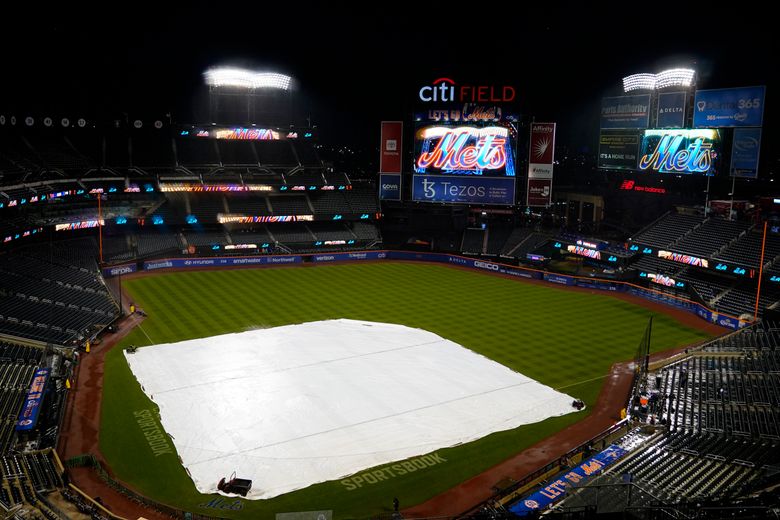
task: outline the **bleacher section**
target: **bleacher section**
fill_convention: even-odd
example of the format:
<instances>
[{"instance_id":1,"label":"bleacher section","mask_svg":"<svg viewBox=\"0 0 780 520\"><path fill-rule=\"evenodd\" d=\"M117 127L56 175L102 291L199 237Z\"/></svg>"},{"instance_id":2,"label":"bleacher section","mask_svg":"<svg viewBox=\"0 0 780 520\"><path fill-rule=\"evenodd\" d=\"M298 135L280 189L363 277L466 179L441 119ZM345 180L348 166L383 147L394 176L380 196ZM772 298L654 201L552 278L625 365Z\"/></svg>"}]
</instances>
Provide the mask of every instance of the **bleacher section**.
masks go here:
<instances>
[{"instance_id":1,"label":"bleacher section","mask_svg":"<svg viewBox=\"0 0 780 520\"><path fill-rule=\"evenodd\" d=\"M530 236L533 231L529 228L515 228L510 233L501 249L500 255L506 257L512 257L514 250Z\"/></svg>"},{"instance_id":2,"label":"bleacher section","mask_svg":"<svg viewBox=\"0 0 780 520\"><path fill-rule=\"evenodd\" d=\"M717 301L716 310L736 316L744 314L753 314L755 307L755 302L756 290L753 288L748 289L735 287L727 292ZM759 310L762 310L780 300L780 293L776 287L766 284L762 289L759 301Z\"/></svg>"},{"instance_id":3,"label":"bleacher section","mask_svg":"<svg viewBox=\"0 0 780 520\"><path fill-rule=\"evenodd\" d=\"M253 195L236 194L226 199L228 204L229 214L238 214L250 216L267 215L271 214L266 197Z\"/></svg>"},{"instance_id":4,"label":"bleacher section","mask_svg":"<svg viewBox=\"0 0 780 520\"><path fill-rule=\"evenodd\" d=\"M638 234L633 237L633 242L644 244L659 248L666 248L683 236L690 232L695 227L701 224L704 219L699 216L671 213L660 219Z\"/></svg>"},{"instance_id":5,"label":"bleacher section","mask_svg":"<svg viewBox=\"0 0 780 520\"><path fill-rule=\"evenodd\" d=\"M217 150L216 141L208 140L182 139L177 139L175 142L177 164L188 167L200 167L217 166L221 164Z\"/></svg>"},{"instance_id":6,"label":"bleacher section","mask_svg":"<svg viewBox=\"0 0 780 520\"><path fill-rule=\"evenodd\" d=\"M762 233L753 231L745 235L721 252L714 255L716 258L737 263L746 266L758 269L761 256L761 248L763 236ZM774 260L780 255L780 237L772 234L767 234L766 240L764 260L765 264Z\"/></svg>"},{"instance_id":7,"label":"bleacher section","mask_svg":"<svg viewBox=\"0 0 780 520\"><path fill-rule=\"evenodd\" d=\"M718 218L714 218L705 221L702 225L697 227L691 232L675 243L670 247L675 251L686 253L695 256L707 258L711 256L747 230L750 226L749 224L737 221L731 221Z\"/></svg>"},{"instance_id":8,"label":"bleacher section","mask_svg":"<svg viewBox=\"0 0 780 520\"><path fill-rule=\"evenodd\" d=\"M201 247L219 245L223 245L229 242L224 232L187 232L184 236L186 243L197 247Z\"/></svg>"},{"instance_id":9,"label":"bleacher section","mask_svg":"<svg viewBox=\"0 0 780 520\"><path fill-rule=\"evenodd\" d=\"M63 487L64 483L60 474L52 459L53 455L51 449L14 455L6 455L0 459L0 501L6 510L12 509L16 512L13 518L24 518L54 520L62 518L49 504L41 499L42 495Z\"/></svg>"},{"instance_id":10,"label":"bleacher section","mask_svg":"<svg viewBox=\"0 0 780 520\"><path fill-rule=\"evenodd\" d=\"M166 253L170 253L179 252L183 247L179 234L172 232L149 232L136 235L137 249L137 256L141 258Z\"/></svg>"},{"instance_id":11,"label":"bleacher section","mask_svg":"<svg viewBox=\"0 0 780 520\"><path fill-rule=\"evenodd\" d=\"M278 215L294 215L311 214L312 211L307 201L306 196L292 195L290 196L284 196L274 197L270 200L270 204L273 210L271 214Z\"/></svg>"},{"instance_id":12,"label":"bleacher section","mask_svg":"<svg viewBox=\"0 0 780 520\"><path fill-rule=\"evenodd\" d=\"M197 216L198 222L210 224L217 223L217 215L221 213L225 213L226 206L225 199L222 195L214 195L200 196L197 194L192 194L187 197L186 203L189 207L189 215Z\"/></svg>"},{"instance_id":13,"label":"bleacher section","mask_svg":"<svg viewBox=\"0 0 780 520\"><path fill-rule=\"evenodd\" d=\"M362 222L352 222L352 230L356 237L360 240L376 240L380 238L379 232L378 228L374 225L370 223Z\"/></svg>"},{"instance_id":14,"label":"bleacher section","mask_svg":"<svg viewBox=\"0 0 780 520\"><path fill-rule=\"evenodd\" d=\"M464 232L461 249L464 254L483 254L483 246L485 238L485 229L468 228Z\"/></svg>"},{"instance_id":15,"label":"bleacher section","mask_svg":"<svg viewBox=\"0 0 780 520\"><path fill-rule=\"evenodd\" d=\"M639 381L639 393L650 398L646 411L641 407L638 393L631 409L635 419L644 423L613 443L629 452L602 474L566 489L564 498L557 503L551 518L589 518L599 514L619 515L630 512L632 518L700 518L682 511L696 513L703 503L730 505L775 484L780 463L780 330L774 323L761 323L751 328L717 339L686 358L676 361L650 374L646 382ZM707 514L704 518L722 518L727 517ZM740 511L729 511L728 518Z\"/></svg>"},{"instance_id":16,"label":"bleacher section","mask_svg":"<svg viewBox=\"0 0 780 520\"><path fill-rule=\"evenodd\" d=\"M92 270L82 267L60 265L56 262L86 264L85 254L95 255L94 242L87 240L80 242L82 249L80 254L76 248L71 255L55 255L56 246L39 246L0 256L0 333L30 338L39 341L63 344L74 339L84 337L89 330L109 324L117 315L118 307L108 293L93 261Z\"/></svg>"},{"instance_id":17,"label":"bleacher section","mask_svg":"<svg viewBox=\"0 0 780 520\"><path fill-rule=\"evenodd\" d=\"M696 292L707 306L713 306L717 297L725 292L733 285L733 281L715 276L702 274L691 269L687 269L675 275L676 278L689 284Z\"/></svg>"},{"instance_id":18,"label":"bleacher section","mask_svg":"<svg viewBox=\"0 0 780 520\"><path fill-rule=\"evenodd\" d=\"M269 224L267 228L274 238L279 242L287 245L304 244L310 245L317 240L316 236L303 224L299 223L285 223L281 224Z\"/></svg>"},{"instance_id":19,"label":"bleacher section","mask_svg":"<svg viewBox=\"0 0 780 520\"><path fill-rule=\"evenodd\" d=\"M257 156L261 164L272 167L276 167L284 165L297 165L298 161L293 151L290 141L258 141L254 143Z\"/></svg>"},{"instance_id":20,"label":"bleacher section","mask_svg":"<svg viewBox=\"0 0 780 520\"><path fill-rule=\"evenodd\" d=\"M25 346L4 341L0 341L0 453L4 454L8 453L15 443L15 428L19 414L30 385L34 371L39 368L44 358L44 350L39 348Z\"/></svg>"},{"instance_id":21,"label":"bleacher section","mask_svg":"<svg viewBox=\"0 0 780 520\"><path fill-rule=\"evenodd\" d=\"M697 355L668 367L658 375L656 381L660 402L656 407L662 423L668 424L671 430L683 430L699 433L724 434L738 434L751 437L780 440L780 373L766 372L760 368L775 366L780 357L776 355L776 351L757 352L748 359L741 356L730 357Z\"/></svg>"},{"instance_id":22,"label":"bleacher section","mask_svg":"<svg viewBox=\"0 0 780 520\"><path fill-rule=\"evenodd\" d=\"M648 255L642 255L639 259L631 264L631 268L648 272L672 275L676 275L686 268L686 266L679 263Z\"/></svg>"},{"instance_id":23,"label":"bleacher section","mask_svg":"<svg viewBox=\"0 0 780 520\"><path fill-rule=\"evenodd\" d=\"M491 255L499 255L503 248L507 240L510 236L513 230L504 227L496 226L488 228L488 239L487 243L486 254Z\"/></svg>"},{"instance_id":24,"label":"bleacher section","mask_svg":"<svg viewBox=\"0 0 780 520\"><path fill-rule=\"evenodd\" d=\"M672 433L646 445L639 451L615 465L608 473L612 475L630 475L632 482L642 488L651 490L652 498L645 504L650 506L653 498L668 503L698 498L738 494L760 475L755 469L735 462L733 456L725 457L719 453L727 455L736 453L729 451L728 441L699 435L682 433ZM754 447L751 443L749 449L755 456L762 452L765 446ZM699 445L703 448L711 447L700 452L691 447ZM743 449L738 453L743 453L747 450Z\"/></svg>"},{"instance_id":25,"label":"bleacher section","mask_svg":"<svg viewBox=\"0 0 780 520\"><path fill-rule=\"evenodd\" d=\"M532 252L546 243L550 240L551 236L546 233L541 233L533 232L518 244L511 250L511 256L525 262L527 258L527 254Z\"/></svg>"}]
</instances>

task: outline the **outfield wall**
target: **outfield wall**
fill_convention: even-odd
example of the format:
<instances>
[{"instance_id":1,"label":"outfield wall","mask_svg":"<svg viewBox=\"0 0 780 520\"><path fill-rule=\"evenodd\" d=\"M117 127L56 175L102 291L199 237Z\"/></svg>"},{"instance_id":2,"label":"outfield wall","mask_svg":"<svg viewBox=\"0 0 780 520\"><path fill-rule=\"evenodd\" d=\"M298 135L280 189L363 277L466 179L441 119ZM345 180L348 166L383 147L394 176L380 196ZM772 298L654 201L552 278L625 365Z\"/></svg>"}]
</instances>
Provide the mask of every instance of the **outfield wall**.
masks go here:
<instances>
[{"instance_id":1,"label":"outfield wall","mask_svg":"<svg viewBox=\"0 0 780 520\"><path fill-rule=\"evenodd\" d=\"M626 282L551 273L537 269L520 267L456 255L441 253L398 251L381 250L300 255L274 255L227 257L181 258L170 258L131 263L125 263L104 268L102 272L104 277L109 277L141 271L163 271L169 269L205 268L247 266L318 264L372 260L391 260L432 262L459 266L476 270L519 278L542 280L554 284L600 290L608 292L622 292L674 307L695 314L703 320L735 330L750 324L733 316L717 312L697 302L681 298Z\"/></svg>"}]
</instances>

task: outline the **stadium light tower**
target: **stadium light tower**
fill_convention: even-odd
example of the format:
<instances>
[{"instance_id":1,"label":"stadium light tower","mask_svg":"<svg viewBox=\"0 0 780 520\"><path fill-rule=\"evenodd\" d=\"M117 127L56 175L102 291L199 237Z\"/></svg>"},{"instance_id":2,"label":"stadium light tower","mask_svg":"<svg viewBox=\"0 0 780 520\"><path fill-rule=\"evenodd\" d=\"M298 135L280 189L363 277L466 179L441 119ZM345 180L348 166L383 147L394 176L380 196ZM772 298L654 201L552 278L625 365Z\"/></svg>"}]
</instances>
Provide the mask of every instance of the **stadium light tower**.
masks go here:
<instances>
[{"instance_id":1,"label":"stadium light tower","mask_svg":"<svg viewBox=\"0 0 780 520\"><path fill-rule=\"evenodd\" d=\"M670 87L683 87L687 89L694 85L695 75L695 70L684 68L672 68L656 74L646 73L642 73L630 75L623 78L623 88L625 93L637 90L657 90Z\"/></svg>"},{"instance_id":2,"label":"stadium light tower","mask_svg":"<svg viewBox=\"0 0 780 520\"><path fill-rule=\"evenodd\" d=\"M276 72L258 71L238 67L220 66L207 69L203 74L205 82L209 89L209 114L212 123L245 124L253 124L258 123L274 125L284 125L290 122L291 94L293 87L293 80L290 76Z\"/></svg>"},{"instance_id":3,"label":"stadium light tower","mask_svg":"<svg viewBox=\"0 0 780 520\"><path fill-rule=\"evenodd\" d=\"M209 68L204 74L207 85L211 87L232 87L251 90L256 89L280 89L286 91L290 89L292 77L286 75L270 72L256 72L245 69L226 67Z\"/></svg>"}]
</instances>

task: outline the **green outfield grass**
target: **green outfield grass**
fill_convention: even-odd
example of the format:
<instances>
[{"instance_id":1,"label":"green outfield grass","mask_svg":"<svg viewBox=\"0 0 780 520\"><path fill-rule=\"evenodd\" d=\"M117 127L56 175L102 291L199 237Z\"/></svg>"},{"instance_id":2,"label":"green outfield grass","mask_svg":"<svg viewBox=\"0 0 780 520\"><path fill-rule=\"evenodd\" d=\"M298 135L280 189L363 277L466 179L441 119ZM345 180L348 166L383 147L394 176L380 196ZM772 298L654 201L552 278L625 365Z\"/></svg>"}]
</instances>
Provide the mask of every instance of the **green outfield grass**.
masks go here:
<instances>
[{"instance_id":1,"label":"green outfield grass","mask_svg":"<svg viewBox=\"0 0 780 520\"><path fill-rule=\"evenodd\" d=\"M365 264L173 273L124 281L133 299L150 316L120 344L141 346L210 336L254 328L337 318L396 323L429 330L592 405L612 362L633 358L651 311L607 295L559 289L552 285L533 284L444 266L404 263L369 263ZM175 454L165 454L155 457L137 421L139 412L158 409L144 394L125 361L121 348L114 348L106 357L99 446L117 477L154 500L189 511L231 518L272 518L276 512L332 509L336 518L361 518L392 511L392 498L397 495L403 508L419 503L496 464L549 435L585 417L585 411L494 434L463 446L436 451L439 464L362 487L339 482L323 483L270 500L258 501L239 500L240 510L207 508L207 504L218 495L199 495ZM707 335L663 315L656 315L652 337L653 351L664 350L706 339ZM222 504L233 504L235 499L225 499Z\"/></svg>"}]
</instances>

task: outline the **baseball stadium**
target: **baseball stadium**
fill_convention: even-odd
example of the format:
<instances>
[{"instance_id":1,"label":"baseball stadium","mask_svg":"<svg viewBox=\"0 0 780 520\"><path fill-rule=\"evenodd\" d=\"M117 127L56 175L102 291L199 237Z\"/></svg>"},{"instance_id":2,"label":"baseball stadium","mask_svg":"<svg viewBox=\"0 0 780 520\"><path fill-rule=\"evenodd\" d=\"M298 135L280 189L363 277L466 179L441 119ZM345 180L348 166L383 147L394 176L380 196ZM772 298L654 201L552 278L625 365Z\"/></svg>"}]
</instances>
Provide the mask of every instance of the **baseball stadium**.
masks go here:
<instances>
[{"instance_id":1,"label":"baseball stadium","mask_svg":"<svg viewBox=\"0 0 780 520\"><path fill-rule=\"evenodd\" d=\"M371 120L361 130L373 144L364 153L306 115L319 85L270 65L240 67L225 59L197 70L197 93L187 111L112 111L96 106L0 105L0 400L0 514L9 519L75 519L474 520L527 518L756 519L780 515L780 194L772 191L777 158L760 141L773 122L764 108L768 88L739 78L721 83L690 60L608 77L588 101L590 146L574 153L566 141L588 118L570 119L525 101L527 86L515 78L460 68L420 73L397 96L400 109Z\"/></svg>"}]
</instances>

